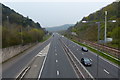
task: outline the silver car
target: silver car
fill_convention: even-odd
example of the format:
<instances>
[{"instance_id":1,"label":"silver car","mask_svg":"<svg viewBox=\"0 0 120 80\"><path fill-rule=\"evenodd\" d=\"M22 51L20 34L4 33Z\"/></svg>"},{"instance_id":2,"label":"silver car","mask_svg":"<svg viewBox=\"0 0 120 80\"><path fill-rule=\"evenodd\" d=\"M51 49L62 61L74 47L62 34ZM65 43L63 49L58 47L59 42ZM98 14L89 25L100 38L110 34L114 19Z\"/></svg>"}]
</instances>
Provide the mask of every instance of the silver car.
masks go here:
<instances>
[{"instance_id":1,"label":"silver car","mask_svg":"<svg viewBox=\"0 0 120 80\"><path fill-rule=\"evenodd\" d=\"M86 47L82 47L82 51L88 52L88 49Z\"/></svg>"}]
</instances>

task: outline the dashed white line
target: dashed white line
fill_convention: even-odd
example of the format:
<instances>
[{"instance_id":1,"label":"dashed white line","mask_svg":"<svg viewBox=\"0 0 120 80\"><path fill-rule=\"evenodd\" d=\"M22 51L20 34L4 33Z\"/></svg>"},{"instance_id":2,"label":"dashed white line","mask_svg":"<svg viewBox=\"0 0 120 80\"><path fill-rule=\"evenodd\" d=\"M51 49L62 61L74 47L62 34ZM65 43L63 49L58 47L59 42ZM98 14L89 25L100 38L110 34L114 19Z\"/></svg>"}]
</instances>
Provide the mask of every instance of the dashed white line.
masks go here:
<instances>
[{"instance_id":1,"label":"dashed white line","mask_svg":"<svg viewBox=\"0 0 120 80\"><path fill-rule=\"evenodd\" d=\"M88 74L92 79L93 77L93 80L94 80L94 78L86 68L80 63L78 59L67 46L65 45L69 50L76 59L78 62Z\"/></svg>"},{"instance_id":2,"label":"dashed white line","mask_svg":"<svg viewBox=\"0 0 120 80\"><path fill-rule=\"evenodd\" d=\"M56 60L56 64L58 61L59 60Z\"/></svg>"},{"instance_id":3,"label":"dashed white line","mask_svg":"<svg viewBox=\"0 0 120 80\"><path fill-rule=\"evenodd\" d=\"M78 49L77 48L77 50L78 50Z\"/></svg>"},{"instance_id":4,"label":"dashed white line","mask_svg":"<svg viewBox=\"0 0 120 80\"><path fill-rule=\"evenodd\" d=\"M58 70L57 73L58 76L60 74Z\"/></svg>"},{"instance_id":5,"label":"dashed white line","mask_svg":"<svg viewBox=\"0 0 120 80\"><path fill-rule=\"evenodd\" d=\"M115 64L111 62L100 56L100 58L109 63L110 64L111 64L119 69L120 69L119 66L118 66ZM80 48L81 46L76 43L72 41L71 42L79 46ZM90 53L95 54L93 55L97 56L97 54L92 52L91 50ZM93 48L93 47L92 46L92 48Z\"/></svg>"},{"instance_id":6,"label":"dashed white line","mask_svg":"<svg viewBox=\"0 0 120 80\"><path fill-rule=\"evenodd\" d=\"M109 73L105 68L104 70L108 75Z\"/></svg>"}]
</instances>

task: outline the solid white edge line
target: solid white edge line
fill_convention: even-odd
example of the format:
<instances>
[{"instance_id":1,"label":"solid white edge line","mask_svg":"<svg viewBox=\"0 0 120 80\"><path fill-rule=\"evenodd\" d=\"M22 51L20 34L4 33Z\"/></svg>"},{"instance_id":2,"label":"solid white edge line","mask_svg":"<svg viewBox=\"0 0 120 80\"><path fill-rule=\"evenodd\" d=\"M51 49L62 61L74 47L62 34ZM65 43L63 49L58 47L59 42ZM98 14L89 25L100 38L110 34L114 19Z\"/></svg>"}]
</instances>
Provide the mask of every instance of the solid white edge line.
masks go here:
<instances>
[{"instance_id":1,"label":"solid white edge line","mask_svg":"<svg viewBox=\"0 0 120 80\"><path fill-rule=\"evenodd\" d=\"M119 69L120 69L119 66L107 60L101 56L100 57L100 58L109 63L110 64L111 64ZM95 54L93 55L97 56L97 53L93 53L91 50L90 53ZM81 47L80 45L70 40L72 42L77 45Z\"/></svg>"},{"instance_id":2,"label":"solid white edge line","mask_svg":"<svg viewBox=\"0 0 120 80\"><path fill-rule=\"evenodd\" d=\"M66 46L76 59L78 62L84 69L90 76L93 80L94 78L86 68L81 64L77 58L67 46Z\"/></svg>"},{"instance_id":3,"label":"solid white edge line","mask_svg":"<svg viewBox=\"0 0 120 80\"><path fill-rule=\"evenodd\" d=\"M80 63L79 60L76 58L76 56L71 52L71 50L65 45L73 55L75 57L78 62L90 76L94 80L94 77L89 73L89 71ZM83 73L79 70L79 68L76 66L80 72L84 79L86 78L84 77ZM74 69L74 67L73 69L75 72L77 76L79 78L79 77ZM73 65L71 64L71 62L70 63L72 66L73 67ZM64 43L65 44L65 43ZM63 47L62 48L63 48ZM64 50L64 49L63 49ZM65 51L64 51L65 52ZM68 57L67 57L68 58ZM69 59L68 60L69 60ZM76 65L76 64L75 65Z\"/></svg>"},{"instance_id":4,"label":"solid white edge line","mask_svg":"<svg viewBox=\"0 0 120 80\"><path fill-rule=\"evenodd\" d=\"M19 74L15 77L18 78L20 74L28 67L28 64L29 64L33 61L35 57L38 57L36 56L38 55L34 56L30 62L28 62L28 63L20 72L20 73L17 73ZM41 45L42 45L46 42L52 38L52 35L48 40L44 41Z\"/></svg>"},{"instance_id":5,"label":"solid white edge line","mask_svg":"<svg viewBox=\"0 0 120 80\"><path fill-rule=\"evenodd\" d=\"M16 80L20 75L27 67L27 66L23 69L22 70L16 77Z\"/></svg>"},{"instance_id":6,"label":"solid white edge line","mask_svg":"<svg viewBox=\"0 0 120 80\"><path fill-rule=\"evenodd\" d=\"M20 78L21 80L23 78L26 73L30 68L30 66L28 67L27 68Z\"/></svg>"},{"instance_id":7,"label":"solid white edge line","mask_svg":"<svg viewBox=\"0 0 120 80\"><path fill-rule=\"evenodd\" d=\"M42 65L41 69L39 73L38 80L40 79L42 71L43 71L43 68L45 64L47 58L48 52L47 55L46 55ZM48 43L51 44L51 43L52 42ZM49 50L48 49L48 51L49 51Z\"/></svg>"},{"instance_id":8,"label":"solid white edge line","mask_svg":"<svg viewBox=\"0 0 120 80\"><path fill-rule=\"evenodd\" d=\"M65 51L62 46L61 46L69 62L76 75L78 79L79 77L74 68L72 64L71 63L71 62L68 57ZM82 75L81 71L80 72ZM84 77L83 74L82 76Z\"/></svg>"}]
</instances>

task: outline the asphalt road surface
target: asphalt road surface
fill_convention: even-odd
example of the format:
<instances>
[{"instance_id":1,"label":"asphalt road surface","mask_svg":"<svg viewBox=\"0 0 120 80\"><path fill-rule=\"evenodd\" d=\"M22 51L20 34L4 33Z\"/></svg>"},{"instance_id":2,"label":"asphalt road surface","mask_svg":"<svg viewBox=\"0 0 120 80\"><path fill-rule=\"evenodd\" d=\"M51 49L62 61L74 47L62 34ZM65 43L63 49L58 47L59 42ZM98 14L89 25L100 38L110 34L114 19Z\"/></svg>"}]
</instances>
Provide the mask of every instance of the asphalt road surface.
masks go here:
<instances>
[{"instance_id":1,"label":"asphalt road surface","mask_svg":"<svg viewBox=\"0 0 120 80\"><path fill-rule=\"evenodd\" d=\"M71 65L63 49L61 45L61 43L59 39L59 36L55 35L52 40L50 48L48 53L47 58L45 62L44 69L43 67L41 78L77 78L77 75Z\"/></svg>"},{"instance_id":2,"label":"asphalt road surface","mask_svg":"<svg viewBox=\"0 0 120 80\"><path fill-rule=\"evenodd\" d=\"M119 66L115 65L114 63L110 62L107 60L101 57L90 51L86 52L84 52L80 49L83 47L71 41L63 36L60 35L56 33L54 33L54 36L45 42L40 46L36 48L32 51L24 55L21 55L14 60L9 61L4 64L3 65L3 78L15 78L19 73L33 57L37 55L42 49L50 43L51 43L48 53L46 56L45 63L44 61L41 70L40 70L41 72L38 78L78 78L78 75L75 70L64 50L62 44L61 46L62 42L60 41L63 41L66 45L76 57L79 61L80 63L81 58L85 57L89 58L92 62L92 66L90 67L86 67L84 66L89 73L95 78L112 78L114 80L120 78L119 75L120 70Z\"/></svg>"},{"instance_id":3,"label":"asphalt road surface","mask_svg":"<svg viewBox=\"0 0 120 80\"><path fill-rule=\"evenodd\" d=\"M8 61L2 64L2 78L16 78L19 74L24 68L37 54L46 46L50 43L51 39L51 38L45 42L31 51L27 52L24 53L19 55Z\"/></svg>"},{"instance_id":4,"label":"asphalt road surface","mask_svg":"<svg viewBox=\"0 0 120 80\"><path fill-rule=\"evenodd\" d=\"M120 70L119 66L114 64L111 62L110 62L107 60L99 56L98 56L94 53L90 51L86 52L85 52L81 50L82 46L80 46L64 37L61 37L61 39L65 42L63 43L67 43L66 44L72 52L79 60L80 62L81 58L85 57L89 58L92 62L92 66L90 67L86 67L86 68L91 74L94 78L110 78L108 79L113 78L120 78L119 75L120 77ZM59 34L58 36L60 36Z\"/></svg>"}]
</instances>

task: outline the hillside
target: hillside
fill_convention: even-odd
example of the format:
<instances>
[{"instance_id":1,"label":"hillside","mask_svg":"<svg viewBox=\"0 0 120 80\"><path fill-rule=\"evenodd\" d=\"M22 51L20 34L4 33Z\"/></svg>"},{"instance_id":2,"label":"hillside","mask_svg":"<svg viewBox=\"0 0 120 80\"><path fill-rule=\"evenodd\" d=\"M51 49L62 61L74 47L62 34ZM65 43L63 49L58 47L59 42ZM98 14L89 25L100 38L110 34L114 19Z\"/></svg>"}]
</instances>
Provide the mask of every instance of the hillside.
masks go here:
<instances>
[{"instance_id":1,"label":"hillside","mask_svg":"<svg viewBox=\"0 0 120 80\"><path fill-rule=\"evenodd\" d=\"M50 32L59 31L67 30L68 28L74 25L75 24L67 24L59 26L51 27L46 28L46 30Z\"/></svg>"},{"instance_id":2,"label":"hillside","mask_svg":"<svg viewBox=\"0 0 120 80\"><path fill-rule=\"evenodd\" d=\"M66 33L67 37L68 35L69 37L71 32L76 32L78 36L77 37L81 39L90 41L97 42L97 35L98 31L97 33L98 29L97 24L94 23L99 21L100 23L101 21L100 26L100 39L103 40L104 40L104 30L105 22L104 24L105 11L108 11L107 20L108 20L107 25L107 37L112 38L113 38L113 41L111 43L107 43L108 46L117 47L118 49L119 40L120 40L118 35L120 34L119 32L120 30L120 22L119 24L120 18L120 12L119 14L120 8L120 2L113 2L112 4L108 5L105 7L95 12L90 14L89 16L83 17L83 19L76 23L75 26L69 28ZM116 23L108 22L111 20L115 20L117 21ZM86 23L82 23L82 21L94 21L92 22Z\"/></svg>"},{"instance_id":3,"label":"hillside","mask_svg":"<svg viewBox=\"0 0 120 80\"><path fill-rule=\"evenodd\" d=\"M43 37L45 32L44 31L44 30L38 22L35 23L31 18L30 20L28 16L26 17L25 17L6 6L2 4L1 3L2 7L2 46L3 48L6 47L17 45L21 44L23 45L34 42L39 41L41 41Z\"/></svg>"}]
</instances>

